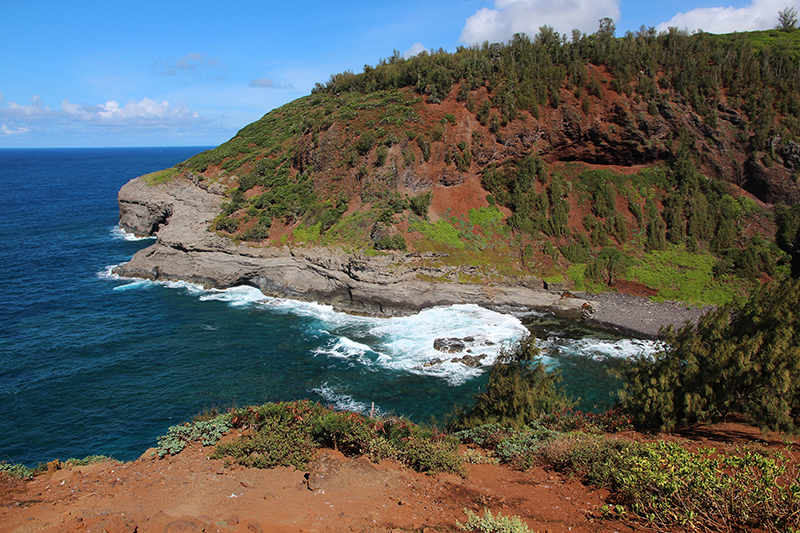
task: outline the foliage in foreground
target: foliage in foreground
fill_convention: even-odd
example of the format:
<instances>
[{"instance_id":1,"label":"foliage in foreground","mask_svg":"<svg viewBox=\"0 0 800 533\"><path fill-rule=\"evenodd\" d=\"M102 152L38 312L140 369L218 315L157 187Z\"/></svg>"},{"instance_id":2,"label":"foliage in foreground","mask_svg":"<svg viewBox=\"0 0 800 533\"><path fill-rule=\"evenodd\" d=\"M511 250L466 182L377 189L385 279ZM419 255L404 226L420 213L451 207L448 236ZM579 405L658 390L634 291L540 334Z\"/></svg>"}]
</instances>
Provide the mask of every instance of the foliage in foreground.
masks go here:
<instances>
[{"instance_id":1,"label":"foliage in foreground","mask_svg":"<svg viewBox=\"0 0 800 533\"><path fill-rule=\"evenodd\" d=\"M620 393L622 407L632 415L637 425L665 430L698 422L708 423L723 420L729 413L741 413L763 427L792 431L797 430L800 416L800 382L796 379L800 372L800 281L787 280L757 288L746 303L732 302L702 317L696 326L689 325L672 335L665 350L650 357L641 356L632 360L624 371L625 387Z\"/></svg>"},{"instance_id":2,"label":"foliage in foreground","mask_svg":"<svg viewBox=\"0 0 800 533\"><path fill-rule=\"evenodd\" d=\"M539 424L517 430L492 423L455 434L466 444L474 444L488 449L512 466L523 469L536 465L577 477L587 484L606 487L612 491L615 504L604 509L609 515L624 520L664 529L681 528L717 531L764 529L771 531L784 531L800 527L800 480L795 469L789 470L786 458L780 454L770 455L760 449L740 449L718 450L704 447L695 452L687 451L676 443L661 441L643 443L618 437L574 431L566 432L553 431Z\"/></svg>"},{"instance_id":3,"label":"foliage in foreground","mask_svg":"<svg viewBox=\"0 0 800 533\"><path fill-rule=\"evenodd\" d=\"M0 475L7 475L11 477L22 479L31 479L35 476L47 471L48 467L46 463L39 464L37 467L32 468L24 465L4 462L0 462ZM104 455L91 455L82 459L72 458L66 460L60 463L62 468L70 468L76 466L81 466L95 463L108 461L115 462L114 459Z\"/></svg>"},{"instance_id":4,"label":"foliage in foreground","mask_svg":"<svg viewBox=\"0 0 800 533\"><path fill-rule=\"evenodd\" d=\"M458 441L433 429L426 428L399 417L370 418L356 413L335 411L318 403L306 401L271 403L234 410L208 421L191 423L170 428L168 435L159 439L158 456L177 453L190 442L197 441L206 446L216 445L212 457L225 459L248 467L269 468L277 466L292 466L299 469L306 467L320 447L332 447L349 456L366 455L375 461L394 459L420 472L462 472L461 459L458 454ZM221 434L235 427L244 434L238 439L218 444Z\"/></svg>"},{"instance_id":5,"label":"foliage in foreground","mask_svg":"<svg viewBox=\"0 0 800 533\"><path fill-rule=\"evenodd\" d=\"M451 424L451 429L459 430L489 423L496 423L516 427L520 427L535 421L541 416L572 407L576 402L567 396L558 385L561 380L560 375L555 371L547 372L545 366L539 358L539 350L535 343L535 337L531 335L519 341L517 345L507 350L503 349L493 364L485 390L475 396L473 407L466 410L457 411Z\"/></svg>"},{"instance_id":6,"label":"foliage in foreground","mask_svg":"<svg viewBox=\"0 0 800 533\"><path fill-rule=\"evenodd\" d=\"M467 521L463 524L457 521L456 524L462 531L473 531L481 533L530 533L531 531L522 521L518 516L504 516L498 512L497 516L493 516L489 509L484 509L484 513L482 517L468 509L464 509L467 516Z\"/></svg>"}]
</instances>

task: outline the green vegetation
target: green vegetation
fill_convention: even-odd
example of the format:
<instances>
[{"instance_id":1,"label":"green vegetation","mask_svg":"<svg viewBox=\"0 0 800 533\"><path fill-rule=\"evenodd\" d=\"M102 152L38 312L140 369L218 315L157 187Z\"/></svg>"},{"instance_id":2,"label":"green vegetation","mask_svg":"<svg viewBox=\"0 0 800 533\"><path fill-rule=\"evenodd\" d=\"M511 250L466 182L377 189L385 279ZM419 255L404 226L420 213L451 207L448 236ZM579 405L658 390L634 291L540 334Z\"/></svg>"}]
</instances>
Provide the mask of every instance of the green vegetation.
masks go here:
<instances>
[{"instance_id":1,"label":"green vegetation","mask_svg":"<svg viewBox=\"0 0 800 533\"><path fill-rule=\"evenodd\" d=\"M507 43L462 47L450 54L440 49L404 60L398 53L360 72L335 73L326 84L317 84L311 95L282 106L242 129L234 138L173 168L148 175L147 183L163 183L179 175L227 186L227 200L211 229L239 243L331 245L372 254L379 250L426 251L448 254L442 264L477 268L460 281L563 277L578 288L613 291L620 281L638 282L658 293L657 298L718 306L748 292L760 280L781 279L800 270L796 244L800 217L793 207L777 207L776 217L721 180L707 178L700 170L734 173L726 178L738 186L754 186L749 168L763 164L796 174L795 147L800 135L800 30L793 29L796 11L781 11L781 29L725 35L693 34L673 29L659 34L651 27L616 37L613 21L603 20L595 34L574 33L571 40L545 26L535 36L517 35ZM577 163L546 164L532 140L516 134L547 114L560 113L566 131L580 131L586 114L605 113L592 161L621 159L623 165L652 165L631 175ZM439 187L409 197L408 191L428 190L437 172L445 186L480 177L490 208L468 206L458 213L432 211L432 204L440 209ZM733 142L732 165L720 167L708 152Z\"/></svg>"},{"instance_id":2,"label":"green vegetation","mask_svg":"<svg viewBox=\"0 0 800 533\"><path fill-rule=\"evenodd\" d=\"M199 442L205 446L216 445L212 457L221 458L250 467L269 468L277 466L292 466L305 469L320 447L329 446L349 456L365 455L376 461L392 458L420 472L461 472L461 460L458 454L458 441L434 429L420 426L400 417L384 417L372 418L349 412L338 412L309 401L273 403L233 410L209 420L173 426L167 435L159 439L158 457L178 453L190 442ZM218 444L221 434L234 428L244 433L239 439Z\"/></svg>"},{"instance_id":3,"label":"green vegetation","mask_svg":"<svg viewBox=\"0 0 800 533\"><path fill-rule=\"evenodd\" d=\"M413 223L410 227L411 230L420 232L428 239L439 245L443 245L450 248L458 250L463 250L466 246L459 231L451 224L445 220L439 220L433 224L421 221Z\"/></svg>"},{"instance_id":4,"label":"green vegetation","mask_svg":"<svg viewBox=\"0 0 800 533\"><path fill-rule=\"evenodd\" d=\"M800 371L800 281L786 280L757 288L746 302L733 301L705 315L696 326L689 325L668 336L669 343L664 350L652 357L636 357L624 372L625 388L620 393L622 407L632 414L637 425L667 430L697 422L713 422L722 420L731 412L747 416L754 424L792 432L797 429L800 415L800 387L796 378Z\"/></svg>"},{"instance_id":5,"label":"green vegetation","mask_svg":"<svg viewBox=\"0 0 800 533\"><path fill-rule=\"evenodd\" d=\"M556 371L547 372L544 365L539 358L539 351L535 343L535 337L529 335L512 348L502 350L492 366L485 390L475 396L473 405L467 409L458 411L453 415L455 419L451 425L452 429L463 429L485 424L498 424L521 427L538 419L543 415L571 407L576 403L557 387L561 379Z\"/></svg>"},{"instance_id":6,"label":"green vegetation","mask_svg":"<svg viewBox=\"0 0 800 533\"><path fill-rule=\"evenodd\" d=\"M495 517L488 509L484 509L484 514L481 516L468 509L463 510L467 516L467 521L463 524L456 522L457 527L464 531L473 531L481 533L531 533L531 530L516 516L504 516L499 512Z\"/></svg>"},{"instance_id":7,"label":"green vegetation","mask_svg":"<svg viewBox=\"0 0 800 533\"><path fill-rule=\"evenodd\" d=\"M146 175L143 178L147 185L152 186L164 184L168 183L174 179L178 175L179 171L175 168L171 168L154 172Z\"/></svg>"},{"instance_id":8,"label":"green vegetation","mask_svg":"<svg viewBox=\"0 0 800 533\"><path fill-rule=\"evenodd\" d=\"M609 488L616 504L603 507L608 516L659 530L683 529L717 531L764 529L771 531L789 531L800 526L800 481L796 471L788 470L788 459L780 453L772 455L758 448L717 450L710 448L688 451L677 443L662 441L644 443L623 438L598 434L593 431L553 430L547 423L538 422L516 430L497 424L480 426L457 434L464 444L480 446L498 455L505 462L522 469L535 465L574 476L590 486Z\"/></svg>"},{"instance_id":9,"label":"green vegetation","mask_svg":"<svg viewBox=\"0 0 800 533\"><path fill-rule=\"evenodd\" d=\"M658 291L658 299L715 305L722 305L732 300L738 288L744 289L748 286L727 277L719 280L714 276L717 259L709 252L689 253L683 246L669 245L663 250L650 252L643 255L639 264L630 266L627 271L630 279L636 280Z\"/></svg>"},{"instance_id":10,"label":"green vegetation","mask_svg":"<svg viewBox=\"0 0 800 533\"><path fill-rule=\"evenodd\" d=\"M0 476L5 475L16 478L23 479L31 479L35 476L48 471L48 465L45 463L39 464L36 468L31 468L24 465L4 462L0 462ZM102 462L110 462L117 463L114 459L104 455L91 455L82 459L72 458L62 461L57 461L60 468L70 468L76 466L82 466Z\"/></svg>"},{"instance_id":11,"label":"green vegetation","mask_svg":"<svg viewBox=\"0 0 800 533\"><path fill-rule=\"evenodd\" d=\"M194 441L199 441L205 446L213 445L231 428L230 415L220 415L209 420L198 421L170 427L166 435L158 438L158 446L155 453L158 457L176 454L183 450L188 444Z\"/></svg>"}]
</instances>

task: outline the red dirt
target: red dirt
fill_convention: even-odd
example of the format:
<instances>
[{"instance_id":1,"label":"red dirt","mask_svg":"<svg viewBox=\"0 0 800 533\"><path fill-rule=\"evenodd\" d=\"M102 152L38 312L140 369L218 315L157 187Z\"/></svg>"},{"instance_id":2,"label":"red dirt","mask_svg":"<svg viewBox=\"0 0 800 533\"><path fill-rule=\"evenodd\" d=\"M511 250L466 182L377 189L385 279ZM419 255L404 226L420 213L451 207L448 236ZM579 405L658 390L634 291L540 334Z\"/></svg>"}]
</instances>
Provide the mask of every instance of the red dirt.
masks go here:
<instances>
[{"instance_id":1,"label":"red dirt","mask_svg":"<svg viewBox=\"0 0 800 533\"><path fill-rule=\"evenodd\" d=\"M389 461L374 464L363 458L349 459L332 450L323 450L305 473L288 467L264 470L224 465L223 461L207 459L210 450L195 445L172 457L156 460L147 454L135 461L123 464L107 462L55 471L26 482L0 477L0 533L84 531L129 532L320 532L459 531L455 521L466 521L465 508L480 513L487 507L495 514L518 515L535 532L624 532L648 530L603 518L600 509L610 494L605 490L588 488L577 481L537 467L521 473L506 466L486 465L467 465L465 478L452 474L424 475ZM757 445L794 454L798 441L784 442L778 434L763 434L757 429L735 420L711 426L700 426L660 437L685 442L691 448L710 446ZM629 438L644 439L649 437L628 433Z\"/></svg>"},{"instance_id":2,"label":"red dirt","mask_svg":"<svg viewBox=\"0 0 800 533\"><path fill-rule=\"evenodd\" d=\"M555 532L633 531L620 523L601 520L602 493L582 486L579 482L537 468L524 473L499 465L467 465L467 477L452 474L422 475L389 461L374 465L364 458L348 459L333 450L323 450L307 473L288 468L262 470L235 466L225 467L222 460L207 460L208 451L196 446L163 460L144 458L125 464L103 463L78 467L39 476L32 481L0 484L0 533L30 531L53 532L69 531L148 532L198 531L274 532L393 531L457 531L456 521L466 521L465 508L482 513L484 508L507 515L518 515L535 530Z\"/></svg>"}]
</instances>

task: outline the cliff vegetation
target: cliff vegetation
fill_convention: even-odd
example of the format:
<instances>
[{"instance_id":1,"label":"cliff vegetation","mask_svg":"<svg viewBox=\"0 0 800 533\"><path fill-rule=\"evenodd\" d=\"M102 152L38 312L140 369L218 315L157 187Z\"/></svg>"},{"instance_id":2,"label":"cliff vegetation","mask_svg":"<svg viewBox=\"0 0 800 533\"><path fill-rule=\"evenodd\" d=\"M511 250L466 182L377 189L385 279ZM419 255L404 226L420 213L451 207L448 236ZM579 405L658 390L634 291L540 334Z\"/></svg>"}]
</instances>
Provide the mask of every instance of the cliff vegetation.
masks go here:
<instances>
[{"instance_id":1,"label":"cliff vegetation","mask_svg":"<svg viewBox=\"0 0 800 533\"><path fill-rule=\"evenodd\" d=\"M224 184L227 200L211 228L233 240L254 245L333 245L374 254L387 250L438 252L429 262L462 267L459 282L532 278L598 291L613 287L628 292L697 303L722 304L747 291L756 280L786 277L795 254L796 205L800 199L800 30L792 29L724 35L645 29L616 38L613 21L604 19L594 35L573 32L570 39L544 26L536 36L516 35L509 43L462 47L453 53L432 50L404 60L398 53L356 74L350 71L333 75L309 95L277 109L241 130L233 139L152 178L153 183L181 175Z\"/></svg>"}]
</instances>

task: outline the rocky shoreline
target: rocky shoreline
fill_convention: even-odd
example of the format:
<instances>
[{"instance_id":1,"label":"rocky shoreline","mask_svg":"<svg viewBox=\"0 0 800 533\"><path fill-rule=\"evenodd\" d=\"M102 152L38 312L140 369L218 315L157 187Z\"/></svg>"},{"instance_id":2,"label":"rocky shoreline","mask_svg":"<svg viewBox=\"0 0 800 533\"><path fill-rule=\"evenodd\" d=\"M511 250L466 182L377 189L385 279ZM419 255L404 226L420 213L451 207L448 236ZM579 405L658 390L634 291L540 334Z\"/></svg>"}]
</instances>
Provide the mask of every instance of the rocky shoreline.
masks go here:
<instances>
[{"instance_id":1,"label":"rocky shoreline","mask_svg":"<svg viewBox=\"0 0 800 533\"><path fill-rule=\"evenodd\" d=\"M623 294L570 294L557 287L547 290L539 279L517 280L512 283L477 284L473 283L421 281L419 277L458 278L457 268L430 267L432 254L393 253L377 256L348 254L341 250L323 247L299 248L259 247L235 243L208 230L209 224L220 212L223 199L222 188L198 179L177 178L165 184L150 185L141 176L124 185L119 193L120 227L140 237L157 236L154 244L136 253L129 262L116 268L115 273L123 277L193 282L210 288L225 288L241 285L257 286L265 295L325 303L342 312L379 316L409 315L429 307L459 304L475 304L494 309L530 308L583 317L589 323L632 336L654 338L662 326L671 324L679 327L687 321L696 321L703 311L671 303L662 304Z\"/></svg>"}]
</instances>

